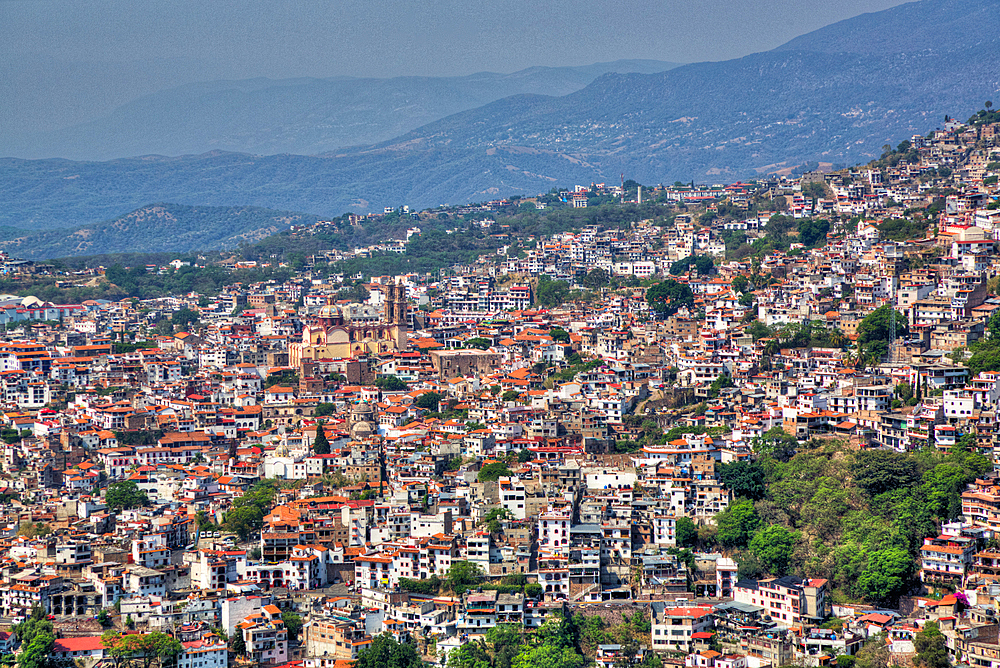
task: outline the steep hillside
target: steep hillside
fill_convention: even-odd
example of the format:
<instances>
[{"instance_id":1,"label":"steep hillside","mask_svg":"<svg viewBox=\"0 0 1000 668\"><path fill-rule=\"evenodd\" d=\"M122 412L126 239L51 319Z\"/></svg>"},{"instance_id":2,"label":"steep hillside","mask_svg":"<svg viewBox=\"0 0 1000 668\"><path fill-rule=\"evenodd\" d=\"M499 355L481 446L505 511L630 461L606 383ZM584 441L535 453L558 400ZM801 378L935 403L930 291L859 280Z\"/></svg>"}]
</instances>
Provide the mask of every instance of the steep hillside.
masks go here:
<instances>
[{"instance_id":1,"label":"steep hillside","mask_svg":"<svg viewBox=\"0 0 1000 668\"><path fill-rule=\"evenodd\" d=\"M578 90L608 72L661 72L677 64L645 60L625 60L577 67L536 67L509 74L485 72L462 77L402 77L389 79L357 78L216 81L192 84L148 95L121 106L110 114L87 123L19 138L10 133L0 138L0 155L100 160L147 154L175 155L199 154L212 149L263 154L289 153L314 154L345 147L380 142L446 116L516 94L531 93L559 96Z\"/></svg>"},{"instance_id":2,"label":"steep hillside","mask_svg":"<svg viewBox=\"0 0 1000 668\"><path fill-rule=\"evenodd\" d=\"M39 231L0 242L0 248L16 256L35 259L106 253L150 252L165 250L180 252L202 249L222 249L233 248L243 243L252 243L296 224L310 224L315 222L316 216L250 207L212 207L169 204L152 204L110 221L77 228Z\"/></svg>"},{"instance_id":3,"label":"steep hillside","mask_svg":"<svg viewBox=\"0 0 1000 668\"><path fill-rule=\"evenodd\" d=\"M947 114L966 117L1000 90L999 39L944 52L929 51L860 55L786 50L753 55L734 61L690 65L656 75L606 75L581 91L560 98L512 97L428 125L374 149L400 153L439 148L475 150L502 147L558 148L594 166L596 179L611 178L622 171L643 182L741 178L809 160L851 164L878 156L882 146L931 129ZM557 167L523 163L516 166L565 181Z\"/></svg>"},{"instance_id":4,"label":"steep hillside","mask_svg":"<svg viewBox=\"0 0 1000 668\"><path fill-rule=\"evenodd\" d=\"M972 0L925 0L901 5L879 12L865 14L838 22L796 38L773 51L785 50L836 53L858 53L881 54L895 52L912 52L927 49L938 52L943 52L960 49L979 43L991 41L996 38L1000 12L1000 5L994 1Z\"/></svg>"}]
</instances>

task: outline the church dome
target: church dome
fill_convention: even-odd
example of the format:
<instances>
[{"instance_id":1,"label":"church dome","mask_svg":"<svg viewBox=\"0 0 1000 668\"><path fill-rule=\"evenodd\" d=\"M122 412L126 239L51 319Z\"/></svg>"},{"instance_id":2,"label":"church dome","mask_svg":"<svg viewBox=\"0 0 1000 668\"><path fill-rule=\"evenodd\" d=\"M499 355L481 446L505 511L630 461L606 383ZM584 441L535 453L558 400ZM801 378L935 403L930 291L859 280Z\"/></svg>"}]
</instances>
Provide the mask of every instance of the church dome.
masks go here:
<instances>
[{"instance_id":1,"label":"church dome","mask_svg":"<svg viewBox=\"0 0 1000 668\"><path fill-rule=\"evenodd\" d=\"M374 429L370 423L366 421L361 421L352 426L351 433L352 438L357 439L368 437L374 433Z\"/></svg>"},{"instance_id":2,"label":"church dome","mask_svg":"<svg viewBox=\"0 0 1000 668\"><path fill-rule=\"evenodd\" d=\"M333 304L326 304L320 308L318 317L322 319L330 319L339 320L341 317L341 309L337 306Z\"/></svg>"}]
</instances>

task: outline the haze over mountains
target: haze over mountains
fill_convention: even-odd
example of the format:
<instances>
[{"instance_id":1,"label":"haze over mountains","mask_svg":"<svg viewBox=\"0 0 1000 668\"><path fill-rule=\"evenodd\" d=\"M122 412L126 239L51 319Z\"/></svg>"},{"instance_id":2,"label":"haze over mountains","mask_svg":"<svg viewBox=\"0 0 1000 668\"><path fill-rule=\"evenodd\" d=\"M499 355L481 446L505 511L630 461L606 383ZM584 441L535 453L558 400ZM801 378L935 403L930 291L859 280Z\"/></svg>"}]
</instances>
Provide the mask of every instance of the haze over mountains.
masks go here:
<instances>
[{"instance_id":1,"label":"haze over mountains","mask_svg":"<svg viewBox=\"0 0 1000 668\"><path fill-rule=\"evenodd\" d=\"M656 73L676 67L676 63L647 60L622 60L577 67L535 67L508 74L484 72L461 77L401 77L385 79L344 77L273 80L265 78L194 83L142 96L94 120L53 130L0 136L0 154L31 158L57 157L84 160L103 160L147 154L174 155L199 154L212 149L263 154L315 154L351 146L381 142L438 119L512 95L528 93L561 96L580 89L606 73Z\"/></svg>"},{"instance_id":2,"label":"haze over mountains","mask_svg":"<svg viewBox=\"0 0 1000 668\"><path fill-rule=\"evenodd\" d=\"M220 152L176 158L148 157L99 162L0 160L0 225L27 228L76 226L116 217L154 201L219 206L254 206L324 215L381 210L384 205L430 206L544 191L554 186L617 180L620 172L645 184L689 180L720 182L755 176L811 161L853 164L878 156L882 147L934 129L947 114L967 119L986 100L1000 100L1000 0L923 0L881 12L860 16L802 36L774 50L729 61L691 64L655 74L604 74L586 86L562 96L518 94L444 117L377 144L331 151L319 156L283 155L262 156ZM240 136L261 145L289 140L316 147L345 133L343 127L311 127L305 113L269 135L266 123ZM273 86L245 82L222 93L211 87L171 95L210 106L229 95L239 109L252 108L254 95ZM354 131L372 136L395 121L393 111ZM273 121L293 107L290 97L268 109ZM123 133L122 146L141 138L137 130ZM177 128L198 126L194 118L179 121ZM128 112L141 119L141 104ZM148 132L158 140L171 134Z\"/></svg>"}]
</instances>

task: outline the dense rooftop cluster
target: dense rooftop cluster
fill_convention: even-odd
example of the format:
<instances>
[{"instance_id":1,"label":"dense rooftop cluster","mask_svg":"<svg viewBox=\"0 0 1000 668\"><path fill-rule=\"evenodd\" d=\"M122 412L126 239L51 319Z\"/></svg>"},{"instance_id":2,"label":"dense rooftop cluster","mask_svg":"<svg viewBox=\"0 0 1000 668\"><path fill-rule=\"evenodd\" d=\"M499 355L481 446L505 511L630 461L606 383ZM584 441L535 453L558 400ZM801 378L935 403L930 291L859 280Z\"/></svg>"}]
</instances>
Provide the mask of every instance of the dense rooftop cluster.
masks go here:
<instances>
[{"instance_id":1,"label":"dense rooftop cluster","mask_svg":"<svg viewBox=\"0 0 1000 668\"><path fill-rule=\"evenodd\" d=\"M1 619L18 625L0 640L23 666L149 659L190 668L223 668L235 662L327 668L391 655L395 666L425 660L451 666L660 665L712 668L869 663L945 649L955 661L996 667L1000 477L993 473L1000 381L998 125L982 121L912 138L865 168L719 187L578 187L517 202L519 211L618 205L647 197L670 207L669 215L519 239L505 227L500 200L445 215L474 215L477 234L494 235L495 247L474 261L427 274L347 275L328 262L402 253L421 229L347 253L311 255L281 278L229 284L219 292L61 304L30 297L0 296L3 471ZM97 271L121 280L182 269L166 266ZM892 536L873 539L878 508L891 508ZM39 268L11 259L6 271L25 275ZM913 521L897 522L909 499L918 499ZM865 536L841 522L865 514ZM320 235L330 222L297 232ZM252 268L232 259L225 270Z\"/></svg>"}]
</instances>

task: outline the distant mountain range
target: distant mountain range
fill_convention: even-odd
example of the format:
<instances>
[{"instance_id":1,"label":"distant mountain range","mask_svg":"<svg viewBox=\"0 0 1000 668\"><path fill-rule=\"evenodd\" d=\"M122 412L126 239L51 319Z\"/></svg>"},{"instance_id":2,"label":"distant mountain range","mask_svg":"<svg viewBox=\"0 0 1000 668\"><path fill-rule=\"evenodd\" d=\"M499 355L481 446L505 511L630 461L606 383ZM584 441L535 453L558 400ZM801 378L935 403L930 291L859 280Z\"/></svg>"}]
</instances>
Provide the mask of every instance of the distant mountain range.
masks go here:
<instances>
[{"instance_id":1,"label":"distant mountain range","mask_svg":"<svg viewBox=\"0 0 1000 668\"><path fill-rule=\"evenodd\" d=\"M243 243L249 244L288 228L293 224L310 225L316 222L316 216L243 206L233 207L188 206L173 204L152 204L112 220L72 229L57 229L18 234L9 228L0 229L6 239L0 242L0 248L17 257L39 259L108 253L153 252L166 250L184 252L202 249L232 249Z\"/></svg>"},{"instance_id":2,"label":"distant mountain range","mask_svg":"<svg viewBox=\"0 0 1000 668\"><path fill-rule=\"evenodd\" d=\"M34 158L58 157L85 160L102 160L148 154L171 155L200 154L211 149L262 154L312 154L384 141L438 119L506 97L525 93L561 96L580 89L606 73L658 73L678 66L674 63L649 60L622 60L577 67L535 67L508 74L484 72L462 77L337 78L267 79L201 82L165 90L136 99L93 121L44 132L0 135L0 155Z\"/></svg>"},{"instance_id":3,"label":"distant mountain range","mask_svg":"<svg viewBox=\"0 0 1000 668\"><path fill-rule=\"evenodd\" d=\"M251 206L329 216L349 211L379 211L385 205L431 206L489 199L506 194L534 194L556 186L618 180L620 174L647 184L680 181L723 182L788 169L807 162L855 164L880 155L881 147L936 128L947 114L967 118L988 99L1000 102L1000 0L923 0L873 14L863 15L804 35L772 51L729 61L687 65L654 74L604 74L585 87L560 97L520 93L439 119L385 141L362 147L333 150L317 156L287 155L260 156L218 151L183 157L140 157L101 162L0 159L0 225L21 228L74 227L112 218L154 202L218 206ZM299 137L334 136L303 124ZM244 84L238 99L272 87ZM202 100L215 94L207 89L189 97ZM384 122L392 124L395 112L388 111Z\"/></svg>"}]
</instances>

